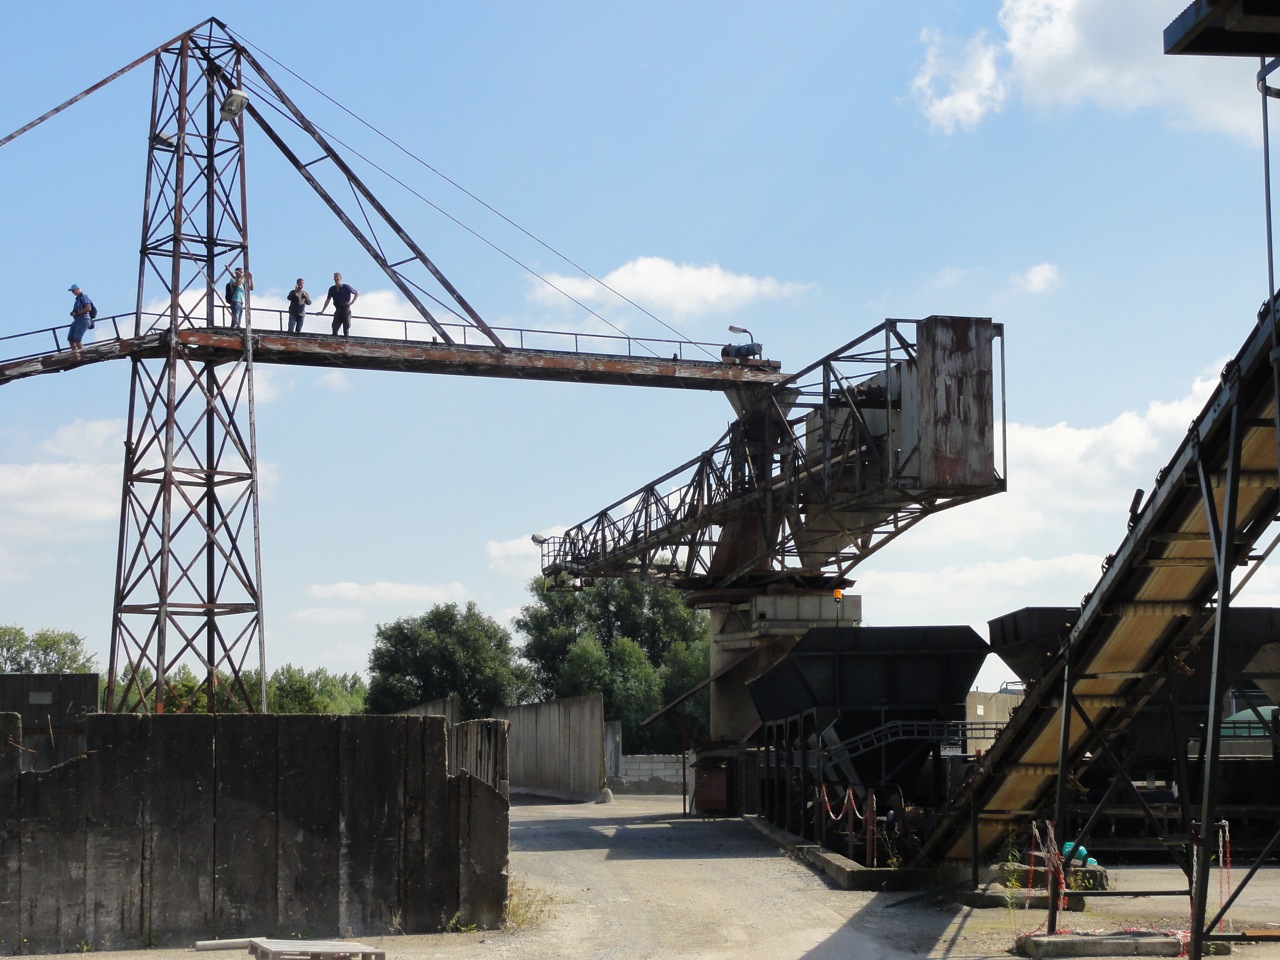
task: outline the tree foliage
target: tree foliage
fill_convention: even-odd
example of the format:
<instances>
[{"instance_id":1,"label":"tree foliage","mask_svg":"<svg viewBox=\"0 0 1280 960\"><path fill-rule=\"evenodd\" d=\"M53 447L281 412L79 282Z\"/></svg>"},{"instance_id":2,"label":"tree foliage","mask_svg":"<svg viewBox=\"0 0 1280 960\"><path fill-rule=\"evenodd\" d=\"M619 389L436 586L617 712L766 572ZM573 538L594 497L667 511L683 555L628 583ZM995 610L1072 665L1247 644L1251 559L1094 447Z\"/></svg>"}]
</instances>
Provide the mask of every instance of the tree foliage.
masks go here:
<instances>
[{"instance_id":1,"label":"tree foliage","mask_svg":"<svg viewBox=\"0 0 1280 960\"><path fill-rule=\"evenodd\" d=\"M577 591L545 590L543 578L534 578L528 586L536 602L523 606L514 626L527 638L522 653L532 666L541 696L559 696L559 678L570 648L580 638L590 633L608 653L617 639L625 637L638 644L652 664L660 666L669 648L680 643L694 643L707 637L707 614L687 607L680 591L640 581L620 579L598 579L593 586Z\"/></svg>"},{"instance_id":2,"label":"tree foliage","mask_svg":"<svg viewBox=\"0 0 1280 960\"><path fill-rule=\"evenodd\" d=\"M710 672L710 642L709 635L693 642L679 642L671 646L663 660L661 671L663 682L663 703L672 703L708 677ZM667 723L673 725L683 741L689 744L710 738L710 691L708 687L703 688L677 705L667 716Z\"/></svg>"},{"instance_id":3,"label":"tree foliage","mask_svg":"<svg viewBox=\"0 0 1280 960\"><path fill-rule=\"evenodd\" d=\"M463 719L485 717L496 709L522 702L532 691L530 668L519 662L509 633L470 602L462 610L454 603L437 605L422 616L402 619L378 627L369 660L370 680L366 705L369 713L396 712L457 693Z\"/></svg>"},{"instance_id":4,"label":"tree foliage","mask_svg":"<svg viewBox=\"0 0 1280 960\"><path fill-rule=\"evenodd\" d=\"M526 638L522 653L531 666L539 697L549 699L601 692L608 720L622 720L624 749L630 753L674 751L682 746L679 723L662 722L645 728L639 723L707 676L709 667L707 614L687 608L679 591L638 581L604 578L582 591L546 591L541 577L529 583L535 602L523 607L514 624ZM706 736L709 702L704 692L683 707L689 719L690 740Z\"/></svg>"},{"instance_id":5,"label":"tree foliage","mask_svg":"<svg viewBox=\"0 0 1280 960\"><path fill-rule=\"evenodd\" d=\"M25 673L90 673L96 671L96 658L85 649L85 638L69 631L42 629L29 636L20 626L0 626L0 672Z\"/></svg>"},{"instance_id":6,"label":"tree foliage","mask_svg":"<svg viewBox=\"0 0 1280 960\"><path fill-rule=\"evenodd\" d=\"M323 668L306 671L287 663L272 673L268 680L268 701L271 712L281 714L316 714L349 715L364 713L368 689L364 680L358 673L332 674Z\"/></svg>"},{"instance_id":7,"label":"tree foliage","mask_svg":"<svg viewBox=\"0 0 1280 960\"><path fill-rule=\"evenodd\" d=\"M323 668L306 671L288 664L274 671L268 678L267 690L268 712L280 714L319 714L342 715L363 713L367 687L360 674L332 674ZM181 664L167 676L164 703L166 713L208 713L207 685L203 674L197 675L188 664ZM231 674L220 671L216 673L215 704L217 713L247 713L246 698L257 708L261 675L255 668L241 671L240 678L243 689L238 688ZM145 667L138 673L138 685L131 683L131 674L127 669L119 676L115 696L116 709L122 712L152 712L154 704L154 672ZM141 698L144 707L137 709Z\"/></svg>"}]
</instances>

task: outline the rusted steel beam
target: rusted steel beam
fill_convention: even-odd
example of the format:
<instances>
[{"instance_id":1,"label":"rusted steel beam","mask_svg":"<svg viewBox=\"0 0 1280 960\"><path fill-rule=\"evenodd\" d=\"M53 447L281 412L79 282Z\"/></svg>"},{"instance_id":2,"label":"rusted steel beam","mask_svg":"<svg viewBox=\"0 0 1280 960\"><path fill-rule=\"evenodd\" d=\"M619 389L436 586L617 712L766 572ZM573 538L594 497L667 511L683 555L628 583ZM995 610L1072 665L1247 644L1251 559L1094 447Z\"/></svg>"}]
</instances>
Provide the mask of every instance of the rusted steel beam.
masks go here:
<instances>
[{"instance_id":1,"label":"rusted steel beam","mask_svg":"<svg viewBox=\"0 0 1280 960\"><path fill-rule=\"evenodd\" d=\"M264 363L522 379L709 390L722 390L734 386L772 386L787 377L773 366L740 365L715 361L681 360L510 348L505 352L489 346L436 344L353 337L335 338L326 335L263 333L254 335L254 361ZM0 363L0 384L39 374L59 372L102 361L132 357L151 358L165 355L166 333L158 332L136 337L87 344L77 357L62 351ZM177 335L199 359L234 361L244 353L243 336L226 328L186 328Z\"/></svg>"},{"instance_id":2,"label":"rusted steel beam","mask_svg":"<svg viewBox=\"0 0 1280 960\"><path fill-rule=\"evenodd\" d=\"M159 356L163 351L162 334L154 333L134 338L125 338L88 344L76 356L67 350L14 360L0 364L0 384L40 374L60 372L107 360L127 358L133 356L146 357Z\"/></svg>"},{"instance_id":3,"label":"rusted steel beam","mask_svg":"<svg viewBox=\"0 0 1280 960\"><path fill-rule=\"evenodd\" d=\"M18 129L0 139L0 147L49 119L132 70L168 48L180 42L184 37L210 24L216 24L225 30L225 24L215 18L209 18L189 31L170 40L138 58Z\"/></svg>"},{"instance_id":4,"label":"rusted steel beam","mask_svg":"<svg viewBox=\"0 0 1280 960\"><path fill-rule=\"evenodd\" d=\"M303 334L254 333L253 354L254 362L522 379L712 390L722 390L733 385L772 385L786 378L777 370L718 362L517 349L499 350L493 347ZM243 340L231 330L215 329L183 329L178 335L194 353L225 354L229 360L243 352Z\"/></svg>"}]
</instances>

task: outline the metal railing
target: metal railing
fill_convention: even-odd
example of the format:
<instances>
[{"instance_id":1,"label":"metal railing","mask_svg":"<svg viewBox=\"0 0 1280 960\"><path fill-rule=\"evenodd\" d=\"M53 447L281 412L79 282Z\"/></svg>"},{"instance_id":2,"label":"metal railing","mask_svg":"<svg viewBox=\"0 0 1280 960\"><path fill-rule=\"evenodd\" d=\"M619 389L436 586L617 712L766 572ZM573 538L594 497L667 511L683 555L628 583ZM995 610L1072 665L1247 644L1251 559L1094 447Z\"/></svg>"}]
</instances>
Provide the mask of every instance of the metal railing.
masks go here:
<instances>
[{"instance_id":1,"label":"metal railing","mask_svg":"<svg viewBox=\"0 0 1280 960\"><path fill-rule=\"evenodd\" d=\"M70 349L65 338L69 323L19 333L0 336L0 364L20 361L42 356L66 352ZM95 320L93 329L85 333L85 345L123 340L134 336L133 332L122 332L122 328L130 330L134 329L135 313L100 316ZM167 318L157 314L143 314L151 322L143 326L142 334L148 334L164 328L156 321ZM104 328L110 328L110 334L103 337Z\"/></svg>"},{"instance_id":2,"label":"metal railing","mask_svg":"<svg viewBox=\"0 0 1280 960\"><path fill-rule=\"evenodd\" d=\"M923 740L954 744L966 743L971 740L990 740L1005 728L1005 723L994 721L899 720L889 722L861 733L844 741L824 747L820 752L835 761L838 753L840 758L851 758L883 747L893 742L908 740Z\"/></svg>"},{"instance_id":3,"label":"metal railing","mask_svg":"<svg viewBox=\"0 0 1280 960\"><path fill-rule=\"evenodd\" d=\"M492 327L506 345L512 349L707 362L720 363L720 344L676 339L633 337L624 334L545 330L511 327ZM423 319L391 318L354 314L351 319L351 336L419 343L440 343L438 333ZM66 352L69 348L64 337L69 324L65 323L0 337L0 364ZM85 346L126 339L168 329L169 314L145 312L136 315L132 312L96 318L94 330L86 333ZM288 313L285 309L253 308L246 312L247 329L260 333L287 333ZM458 346L497 349L479 330L465 323L441 324ZM305 317L303 336L330 335L331 314L312 313ZM224 322L213 329L229 328L229 309L218 305L215 315ZM203 328L201 324L190 324L191 328Z\"/></svg>"}]
</instances>

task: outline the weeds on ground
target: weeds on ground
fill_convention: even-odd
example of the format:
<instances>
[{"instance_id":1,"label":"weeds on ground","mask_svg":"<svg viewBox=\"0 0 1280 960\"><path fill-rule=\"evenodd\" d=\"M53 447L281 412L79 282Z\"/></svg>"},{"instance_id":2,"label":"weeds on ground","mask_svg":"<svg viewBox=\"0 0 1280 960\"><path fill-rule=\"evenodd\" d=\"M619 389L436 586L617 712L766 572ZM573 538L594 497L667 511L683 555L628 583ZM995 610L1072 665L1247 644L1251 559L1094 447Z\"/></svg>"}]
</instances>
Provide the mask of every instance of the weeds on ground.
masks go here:
<instances>
[{"instance_id":1,"label":"weeds on ground","mask_svg":"<svg viewBox=\"0 0 1280 960\"><path fill-rule=\"evenodd\" d=\"M1073 892L1081 892L1093 890L1096 884L1096 878L1092 873L1073 870L1065 876L1065 885L1067 890Z\"/></svg>"},{"instance_id":2,"label":"weeds on ground","mask_svg":"<svg viewBox=\"0 0 1280 960\"><path fill-rule=\"evenodd\" d=\"M460 920L460 912L455 912L453 916L443 923L443 931L447 933L472 933L477 931L478 927L476 923L462 923Z\"/></svg>"},{"instance_id":3,"label":"weeds on ground","mask_svg":"<svg viewBox=\"0 0 1280 960\"><path fill-rule=\"evenodd\" d=\"M504 927L510 933L535 926L550 915L555 899L543 889L533 886L517 875L510 875L508 883L508 896Z\"/></svg>"}]
</instances>

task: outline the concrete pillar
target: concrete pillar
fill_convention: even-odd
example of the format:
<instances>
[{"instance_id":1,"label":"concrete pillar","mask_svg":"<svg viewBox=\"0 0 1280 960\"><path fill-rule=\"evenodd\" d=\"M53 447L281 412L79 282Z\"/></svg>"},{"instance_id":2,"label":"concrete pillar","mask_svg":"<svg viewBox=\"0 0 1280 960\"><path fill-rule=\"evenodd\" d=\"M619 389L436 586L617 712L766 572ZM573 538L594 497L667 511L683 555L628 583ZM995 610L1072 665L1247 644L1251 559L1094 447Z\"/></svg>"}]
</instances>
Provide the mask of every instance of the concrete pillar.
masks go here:
<instances>
[{"instance_id":1,"label":"concrete pillar","mask_svg":"<svg viewBox=\"0 0 1280 960\"><path fill-rule=\"evenodd\" d=\"M759 721L759 716L751 700L745 681L754 658L749 658L710 684L710 738L714 741L738 742L750 732ZM715 676L729 663L757 645L758 641L752 640L726 639L720 635L734 612L729 608L715 608L710 611L711 654L710 659L711 675Z\"/></svg>"},{"instance_id":2,"label":"concrete pillar","mask_svg":"<svg viewBox=\"0 0 1280 960\"><path fill-rule=\"evenodd\" d=\"M713 741L740 742L752 733L760 721L746 683L770 668L786 655L804 633L814 627L853 625L861 620L861 597L846 594L838 605L830 592L756 596L738 604L708 606L711 647L711 673L713 677L741 657L741 662L710 683L710 736ZM755 656L742 656L754 650Z\"/></svg>"}]
</instances>

